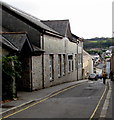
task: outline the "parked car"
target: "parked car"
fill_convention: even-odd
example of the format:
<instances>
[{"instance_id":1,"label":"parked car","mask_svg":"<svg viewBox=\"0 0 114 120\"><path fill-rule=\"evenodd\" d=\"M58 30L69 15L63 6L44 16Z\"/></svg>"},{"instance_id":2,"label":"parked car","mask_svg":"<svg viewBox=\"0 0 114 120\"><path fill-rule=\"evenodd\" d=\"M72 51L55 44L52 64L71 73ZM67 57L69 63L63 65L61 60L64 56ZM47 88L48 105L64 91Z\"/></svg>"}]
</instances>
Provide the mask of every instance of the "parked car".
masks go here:
<instances>
[{"instance_id":1,"label":"parked car","mask_svg":"<svg viewBox=\"0 0 114 120\"><path fill-rule=\"evenodd\" d=\"M98 75L94 73L91 73L88 78L90 80L97 80L98 79Z\"/></svg>"}]
</instances>

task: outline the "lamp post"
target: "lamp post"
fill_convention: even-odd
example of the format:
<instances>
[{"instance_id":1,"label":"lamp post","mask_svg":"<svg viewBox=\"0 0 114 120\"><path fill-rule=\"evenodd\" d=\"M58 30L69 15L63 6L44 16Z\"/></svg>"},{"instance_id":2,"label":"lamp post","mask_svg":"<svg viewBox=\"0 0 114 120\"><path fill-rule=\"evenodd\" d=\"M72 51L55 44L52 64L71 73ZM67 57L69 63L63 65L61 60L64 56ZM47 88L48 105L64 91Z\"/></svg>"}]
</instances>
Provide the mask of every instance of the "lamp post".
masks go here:
<instances>
[{"instance_id":1,"label":"lamp post","mask_svg":"<svg viewBox=\"0 0 114 120\"><path fill-rule=\"evenodd\" d=\"M77 46L77 82L78 80L78 50L79 40L77 38L76 42Z\"/></svg>"}]
</instances>

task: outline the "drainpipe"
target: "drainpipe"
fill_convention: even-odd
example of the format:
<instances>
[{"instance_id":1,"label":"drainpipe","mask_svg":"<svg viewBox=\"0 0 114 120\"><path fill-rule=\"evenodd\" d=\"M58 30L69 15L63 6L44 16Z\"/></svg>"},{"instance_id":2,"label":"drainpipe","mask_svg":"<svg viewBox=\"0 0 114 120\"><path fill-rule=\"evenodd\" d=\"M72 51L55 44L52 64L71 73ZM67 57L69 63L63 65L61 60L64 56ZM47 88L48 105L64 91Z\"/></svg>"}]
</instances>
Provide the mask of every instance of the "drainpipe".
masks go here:
<instances>
[{"instance_id":1,"label":"drainpipe","mask_svg":"<svg viewBox=\"0 0 114 120\"><path fill-rule=\"evenodd\" d=\"M81 54L81 62L82 72L83 70L83 41L81 44L82 53ZM82 73L82 80L83 78L83 71Z\"/></svg>"},{"instance_id":2,"label":"drainpipe","mask_svg":"<svg viewBox=\"0 0 114 120\"><path fill-rule=\"evenodd\" d=\"M76 42L77 46L77 82L78 80L78 47L79 41L78 38Z\"/></svg>"},{"instance_id":3,"label":"drainpipe","mask_svg":"<svg viewBox=\"0 0 114 120\"><path fill-rule=\"evenodd\" d=\"M44 89L45 88L44 83L44 53L42 53L42 88ZM42 32L41 36L42 46L41 46L44 51L44 36Z\"/></svg>"}]
</instances>

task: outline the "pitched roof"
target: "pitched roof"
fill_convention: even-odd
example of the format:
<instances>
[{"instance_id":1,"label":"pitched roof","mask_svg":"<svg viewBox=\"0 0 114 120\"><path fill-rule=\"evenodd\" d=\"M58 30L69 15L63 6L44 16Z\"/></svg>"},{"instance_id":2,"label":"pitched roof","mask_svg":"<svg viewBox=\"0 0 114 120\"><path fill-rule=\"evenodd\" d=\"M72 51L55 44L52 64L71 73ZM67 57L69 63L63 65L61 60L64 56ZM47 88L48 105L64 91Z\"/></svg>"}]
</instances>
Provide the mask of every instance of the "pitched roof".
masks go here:
<instances>
[{"instance_id":1,"label":"pitched roof","mask_svg":"<svg viewBox=\"0 0 114 120\"><path fill-rule=\"evenodd\" d=\"M38 47L32 44L33 52L45 52L45 51Z\"/></svg>"},{"instance_id":2,"label":"pitched roof","mask_svg":"<svg viewBox=\"0 0 114 120\"><path fill-rule=\"evenodd\" d=\"M3 31L2 36L5 40L8 40L6 41L10 43L13 44L9 46L14 49L15 48L13 47L14 45L17 50L18 48L18 51L21 51L25 43L26 42L27 42L31 50L31 52L43 52L45 51L41 49L34 45L30 43L26 34L27 33L21 32L4 32Z\"/></svg>"},{"instance_id":3,"label":"pitched roof","mask_svg":"<svg viewBox=\"0 0 114 120\"><path fill-rule=\"evenodd\" d=\"M97 64L96 68L101 69L105 68L107 66L103 63L102 63L98 65Z\"/></svg>"},{"instance_id":4,"label":"pitched roof","mask_svg":"<svg viewBox=\"0 0 114 120\"><path fill-rule=\"evenodd\" d=\"M72 41L76 43L78 41L76 40L80 38L79 37L73 34L72 35Z\"/></svg>"},{"instance_id":5,"label":"pitched roof","mask_svg":"<svg viewBox=\"0 0 114 120\"><path fill-rule=\"evenodd\" d=\"M45 20L40 21L42 22L50 27L61 34L62 35L69 38L70 41L75 42L76 42L76 39L79 39L81 42L81 39L77 36L71 33L70 24L69 20L67 19L65 20L50 20L44 21Z\"/></svg>"},{"instance_id":6,"label":"pitched roof","mask_svg":"<svg viewBox=\"0 0 114 120\"><path fill-rule=\"evenodd\" d=\"M15 46L19 51L21 51L24 44L27 39L27 38L26 34L22 33L22 34L17 33L11 34L13 33L5 33L7 34L2 34L2 36Z\"/></svg>"},{"instance_id":7,"label":"pitched roof","mask_svg":"<svg viewBox=\"0 0 114 120\"><path fill-rule=\"evenodd\" d=\"M5 46L15 51L18 51L18 49L10 42L5 38L2 36L2 39L0 39L0 43L2 43L2 46Z\"/></svg>"},{"instance_id":8,"label":"pitched roof","mask_svg":"<svg viewBox=\"0 0 114 120\"><path fill-rule=\"evenodd\" d=\"M43 23L47 25L61 34L61 35L66 36L67 28L68 28L69 20L49 20L45 21L42 21Z\"/></svg>"},{"instance_id":9,"label":"pitched roof","mask_svg":"<svg viewBox=\"0 0 114 120\"><path fill-rule=\"evenodd\" d=\"M0 1L0 4L2 4L2 8L4 8L4 7L16 14L24 18L35 25L44 30L58 35L62 37L59 33L48 26L44 24L37 18L33 16L18 9L6 3Z\"/></svg>"}]
</instances>

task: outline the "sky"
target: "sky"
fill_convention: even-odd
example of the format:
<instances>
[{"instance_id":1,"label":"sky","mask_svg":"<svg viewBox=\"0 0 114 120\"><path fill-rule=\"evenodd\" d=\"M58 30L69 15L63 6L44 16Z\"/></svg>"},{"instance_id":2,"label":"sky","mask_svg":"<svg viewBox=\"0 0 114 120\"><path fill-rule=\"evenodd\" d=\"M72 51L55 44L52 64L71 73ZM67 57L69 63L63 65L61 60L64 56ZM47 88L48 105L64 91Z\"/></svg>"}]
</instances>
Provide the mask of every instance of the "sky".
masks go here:
<instances>
[{"instance_id":1,"label":"sky","mask_svg":"<svg viewBox=\"0 0 114 120\"><path fill-rule=\"evenodd\" d=\"M76 35L85 39L89 38L100 37L112 37L112 4L113 0L0 0L7 3L28 13L42 20L60 20L69 19L71 28L71 32Z\"/></svg>"}]
</instances>

